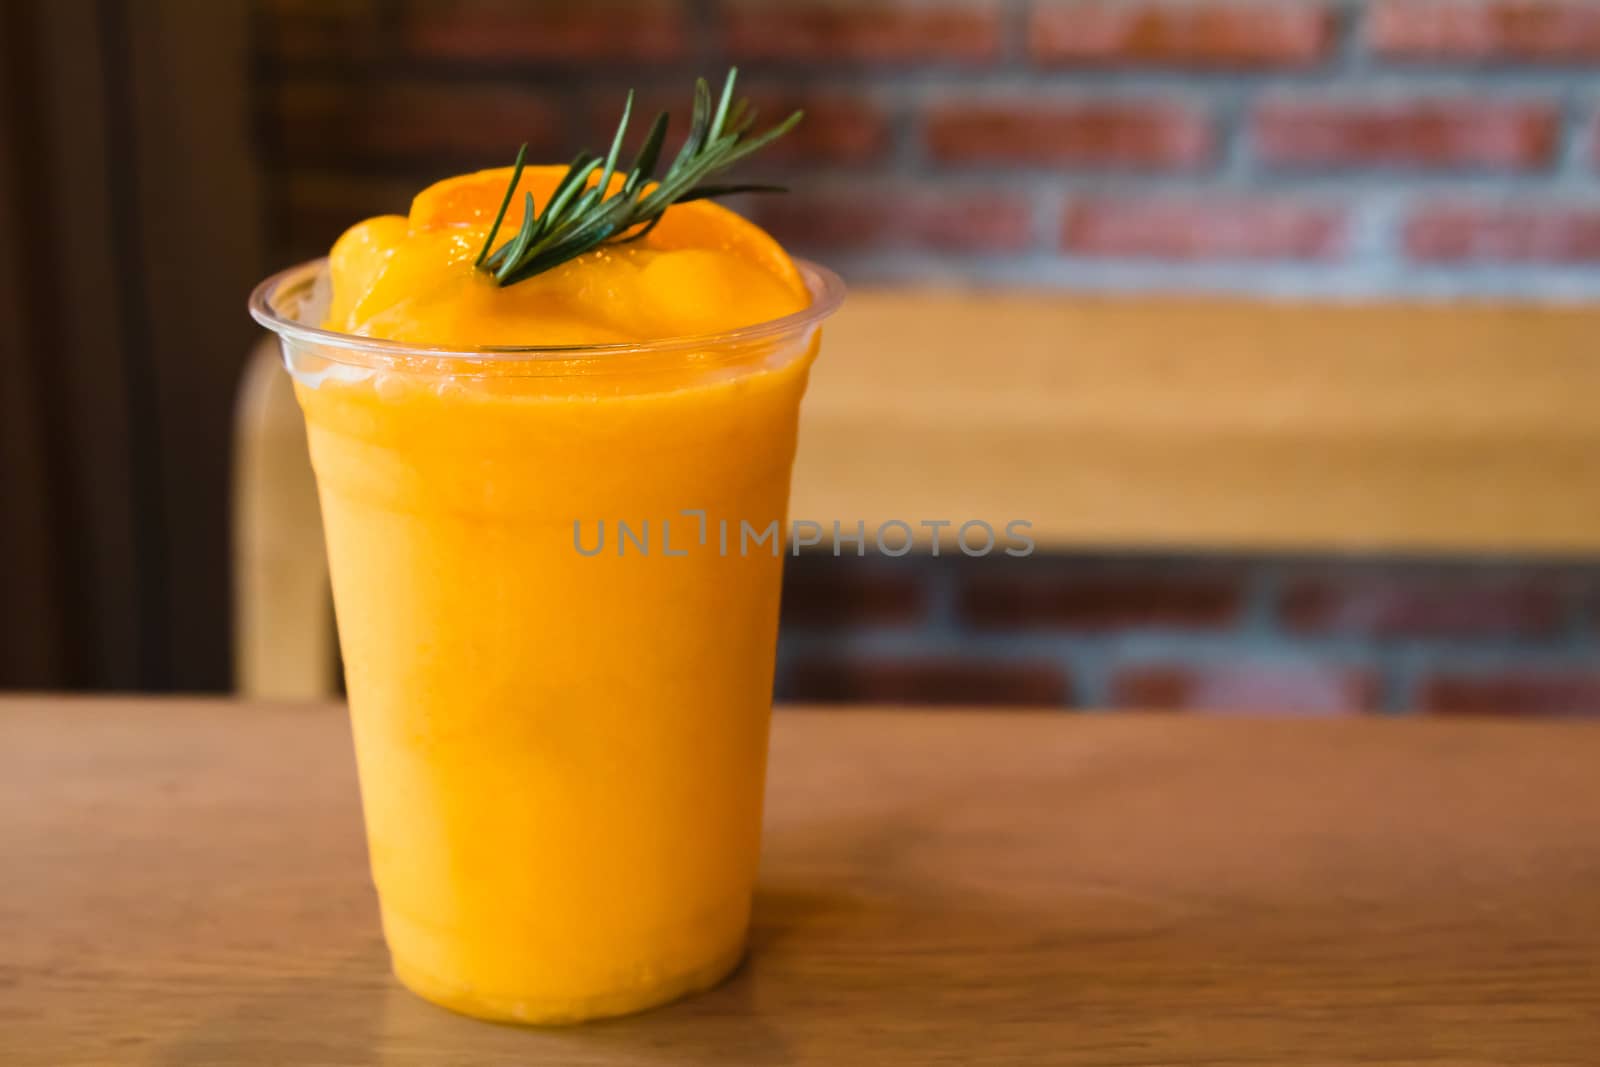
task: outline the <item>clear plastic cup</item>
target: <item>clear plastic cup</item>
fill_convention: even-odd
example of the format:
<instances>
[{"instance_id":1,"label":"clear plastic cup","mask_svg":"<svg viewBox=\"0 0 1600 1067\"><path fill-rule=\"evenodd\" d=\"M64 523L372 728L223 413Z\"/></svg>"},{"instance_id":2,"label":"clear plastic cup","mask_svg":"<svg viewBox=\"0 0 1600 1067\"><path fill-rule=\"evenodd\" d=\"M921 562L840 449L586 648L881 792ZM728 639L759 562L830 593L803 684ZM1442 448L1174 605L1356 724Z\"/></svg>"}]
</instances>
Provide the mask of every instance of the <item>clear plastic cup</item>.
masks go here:
<instances>
[{"instance_id":1,"label":"clear plastic cup","mask_svg":"<svg viewBox=\"0 0 1600 1067\"><path fill-rule=\"evenodd\" d=\"M637 345L448 351L316 329L322 260L269 277L250 298L253 317L278 334L304 415L320 497L372 867L395 973L427 1000L479 1017L535 1023L568 1022L641 1010L718 983L742 957L757 862L787 503L799 407L824 320L844 297L838 276L807 262L797 264L812 296L804 312L723 334Z\"/></svg>"}]
</instances>

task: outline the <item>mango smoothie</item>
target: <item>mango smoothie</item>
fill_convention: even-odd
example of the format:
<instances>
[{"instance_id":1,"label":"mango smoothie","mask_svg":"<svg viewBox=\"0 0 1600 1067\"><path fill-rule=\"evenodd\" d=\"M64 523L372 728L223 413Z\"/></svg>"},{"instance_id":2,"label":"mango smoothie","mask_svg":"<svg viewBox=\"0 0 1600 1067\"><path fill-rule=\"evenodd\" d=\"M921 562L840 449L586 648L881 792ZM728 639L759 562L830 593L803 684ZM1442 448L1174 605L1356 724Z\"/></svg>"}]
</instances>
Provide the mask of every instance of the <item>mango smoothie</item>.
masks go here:
<instances>
[{"instance_id":1,"label":"mango smoothie","mask_svg":"<svg viewBox=\"0 0 1600 1067\"><path fill-rule=\"evenodd\" d=\"M305 419L321 502L373 872L394 969L403 984L438 1004L482 1018L550 1024L632 1012L714 985L742 956L757 862L782 559L777 540L740 544L739 530L784 527L798 411L823 318L841 298L837 277L793 260L763 231L707 199L675 204L636 240L606 244L512 285L498 285L476 262L503 201L502 235L522 227L525 202L549 203L567 168L527 167L507 197L511 167L446 180L419 194L408 216L378 216L348 230L327 259L264 283L257 317L280 333Z\"/></svg>"}]
</instances>

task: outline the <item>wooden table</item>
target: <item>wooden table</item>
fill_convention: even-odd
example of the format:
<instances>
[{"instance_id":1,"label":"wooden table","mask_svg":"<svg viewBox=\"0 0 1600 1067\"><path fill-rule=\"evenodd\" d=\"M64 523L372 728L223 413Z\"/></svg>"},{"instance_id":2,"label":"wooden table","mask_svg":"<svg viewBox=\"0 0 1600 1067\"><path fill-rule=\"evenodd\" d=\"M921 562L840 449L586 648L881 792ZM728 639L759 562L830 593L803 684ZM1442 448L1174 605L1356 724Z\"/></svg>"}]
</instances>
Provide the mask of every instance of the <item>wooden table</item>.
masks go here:
<instances>
[{"instance_id":1,"label":"wooden table","mask_svg":"<svg viewBox=\"0 0 1600 1067\"><path fill-rule=\"evenodd\" d=\"M526 1031L460 1019L410 996L389 979L365 865L347 725L337 707L244 706L215 702L16 700L0 703L0 1059L7 1067L125 1065L937 1064L1594 1064L1600 1061L1600 729L1592 725L1443 721L1265 721L1114 715L785 710L776 715L765 857L749 964L716 992L644 1016L561 1031Z\"/></svg>"}]
</instances>

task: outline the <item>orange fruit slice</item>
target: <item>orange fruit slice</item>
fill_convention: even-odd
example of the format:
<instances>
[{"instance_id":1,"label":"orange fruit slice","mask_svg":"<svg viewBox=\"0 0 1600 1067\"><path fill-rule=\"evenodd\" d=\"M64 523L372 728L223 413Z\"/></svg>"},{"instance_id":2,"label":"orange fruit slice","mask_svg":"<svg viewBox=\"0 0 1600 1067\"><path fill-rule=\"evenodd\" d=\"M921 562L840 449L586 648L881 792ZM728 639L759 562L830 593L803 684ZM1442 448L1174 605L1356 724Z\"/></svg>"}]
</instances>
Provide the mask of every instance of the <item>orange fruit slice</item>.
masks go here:
<instances>
[{"instance_id":1,"label":"orange fruit slice","mask_svg":"<svg viewBox=\"0 0 1600 1067\"><path fill-rule=\"evenodd\" d=\"M729 209L709 201L695 201L670 207L654 230L640 243L645 247L666 251L689 249L711 249L729 252L774 276L796 295L805 299L808 294L796 267L781 245L763 230ZM501 167L445 179L426 188L413 199L409 219L413 233L454 226L489 227L501 202L513 168ZM533 193L537 210L542 210L567 168L560 165L526 166L496 238L497 244L509 239L522 224L526 192Z\"/></svg>"}]
</instances>

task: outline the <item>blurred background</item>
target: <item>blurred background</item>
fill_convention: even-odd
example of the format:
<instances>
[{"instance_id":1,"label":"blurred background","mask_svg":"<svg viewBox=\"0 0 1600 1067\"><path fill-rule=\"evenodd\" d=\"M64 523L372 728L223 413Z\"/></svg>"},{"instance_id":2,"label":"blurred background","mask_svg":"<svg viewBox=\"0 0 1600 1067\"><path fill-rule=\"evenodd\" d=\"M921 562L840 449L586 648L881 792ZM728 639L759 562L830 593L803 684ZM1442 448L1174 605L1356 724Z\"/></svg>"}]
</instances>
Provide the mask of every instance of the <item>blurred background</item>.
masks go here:
<instances>
[{"instance_id":1,"label":"blurred background","mask_svg":"<svg viewBox=\"0 0 1600 1067\"><path fill-rule=\"evenodd\" d=\"M1228 292L1268 298L1591 301L1600 298L1600 2L1569 0L551 0L9 0L0 7L0 332L5 347L0 397L0 686L219 691L230 689L230 501L236 392L257 332L243 310L248 289L268 271L320 253L360 217L400 210L430 180L508 161L524 139L535 158L563 159L604 135L631 86L647 112L681 108L693 77L740 65L744 86L769 117L803 106L806 122L746 173L789 180L794 193L741 205L795 250L837 267L854 286L934 284L1125 293ZM1600 713L1600 670L1594 664L1600 568L1578 551L1561 557L1173 549L1109 543L998 566L951 556L790 561L777 689L781 698L1340 713Z\"/></svg>"}]
</instances>

